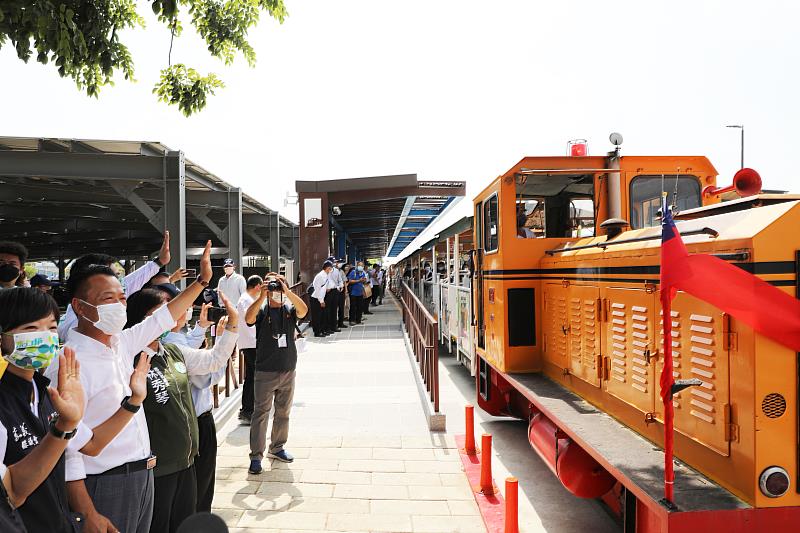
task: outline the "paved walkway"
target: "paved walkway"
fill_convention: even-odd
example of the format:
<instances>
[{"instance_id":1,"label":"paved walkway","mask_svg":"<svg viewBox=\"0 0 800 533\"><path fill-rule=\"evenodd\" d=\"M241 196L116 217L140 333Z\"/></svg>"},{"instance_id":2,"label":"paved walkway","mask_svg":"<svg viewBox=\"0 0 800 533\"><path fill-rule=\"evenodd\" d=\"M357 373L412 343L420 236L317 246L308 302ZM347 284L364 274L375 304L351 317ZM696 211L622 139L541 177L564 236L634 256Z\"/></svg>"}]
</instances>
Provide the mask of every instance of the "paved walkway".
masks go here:
<instances>
[{"instance_id":1,"label":"paved walkway","mask_svg":"<svg viewBox=\"0 0 800 533\"><path fill-rule=\"evenodd\" d=\"M429 433L402 336L400 311L389 297L382 306L377 307L364 325L350 328L337 335L321 339L309 339L310 350L300 356L288 449L296 458L293 464L263 462L265 471L257 477L247 474L249 427L240 427L234 418L221 430L214 511L224 517L233 532L302 531L474 532L485 531L450 433Z\"/></svg>"}]
</instances>

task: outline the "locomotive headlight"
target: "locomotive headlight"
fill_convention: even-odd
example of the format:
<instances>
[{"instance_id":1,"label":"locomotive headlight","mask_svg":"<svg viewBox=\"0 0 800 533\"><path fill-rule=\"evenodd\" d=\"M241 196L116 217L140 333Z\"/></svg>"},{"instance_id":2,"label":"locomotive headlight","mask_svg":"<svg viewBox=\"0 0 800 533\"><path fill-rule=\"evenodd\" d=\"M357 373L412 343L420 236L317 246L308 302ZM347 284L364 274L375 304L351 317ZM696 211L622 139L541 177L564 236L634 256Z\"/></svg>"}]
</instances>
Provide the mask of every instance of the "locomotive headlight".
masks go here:
<instances>
[{"instance_id":1,"label":"locomotive headlight","mask_svg":"<svg viewBox=\"0 0 800 533\"><path fill-rule=\"evenodd\" d=\"M786 470L777 466L771 466L762 472L759 479L759 486L762 493L766 496L772 498L776 498L782 496L789 490L790 484L790 480Z\"/></svg>"}]
</instances>

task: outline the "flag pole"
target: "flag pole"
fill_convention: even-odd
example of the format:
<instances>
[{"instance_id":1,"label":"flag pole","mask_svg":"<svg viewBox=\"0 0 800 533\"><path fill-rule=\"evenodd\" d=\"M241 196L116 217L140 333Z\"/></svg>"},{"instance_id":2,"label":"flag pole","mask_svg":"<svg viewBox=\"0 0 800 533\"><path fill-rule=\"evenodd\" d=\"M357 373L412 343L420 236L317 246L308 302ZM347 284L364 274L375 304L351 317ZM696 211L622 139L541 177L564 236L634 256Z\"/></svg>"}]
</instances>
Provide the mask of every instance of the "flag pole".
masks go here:
<instances>
[{"instance_id":1,"label":"flag pole","mask_svg":"<svg viewBox=\"0 0 800 533\"><path fill-rule=\"evenodd\" d=\"M662 282L660 286L660 295L662 306L663 338L663 350L664 356L662 373L660 381L661 387L661 394L664 406L664 451L665 455L664 486L664 497L669 504L673 504L674 496L673 440L674 432L674 410L672 400L673 366L672 351L672 327L671 304L673 288L663 283L663 275L665 268L664 262L663 245L662 241L662 259L661 264ZM662 225L671 218L668 211L667 193L662 191Z\"/></svg>"}]
</instances>

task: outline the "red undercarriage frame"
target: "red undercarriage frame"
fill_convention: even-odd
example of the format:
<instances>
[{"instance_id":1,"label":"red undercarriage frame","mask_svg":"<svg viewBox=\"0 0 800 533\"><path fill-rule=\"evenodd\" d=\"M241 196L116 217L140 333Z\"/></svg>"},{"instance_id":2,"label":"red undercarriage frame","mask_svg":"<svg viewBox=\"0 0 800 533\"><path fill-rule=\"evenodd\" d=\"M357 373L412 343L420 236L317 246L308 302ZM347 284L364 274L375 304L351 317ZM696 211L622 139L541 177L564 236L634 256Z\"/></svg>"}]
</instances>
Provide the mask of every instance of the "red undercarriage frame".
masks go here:
<instances>
[{"instance_id":1,"label":"red undercarriage frame","mask_svg":"<svg viewBox=\"0 0 800 533\"><path fill-rule=\"evenodd\" d=\"M510 416L530 420L529 441L532 447L571 493L601 500L620 521L626 533L743 533L800 531L800 507L794 507L682 512L669 510L660 503L645 495L641 488L624 486L619 475L608 465L601 465L567 437L562 423L557 419L545 418L532 401L505 379L502 373L484 361L488 381L482 385L489 390L488 401L479 393L477 397L478 406L488 413L497 416ZM562 459L567 445L577 449L573 454L574 460L565 466ZM477 391L481 390L481 371L476 376ZM552 442L543 439L543 435L551 437ZM558 454L553 453L554 449L559 450Z\"/></svg>"}]
</instances>

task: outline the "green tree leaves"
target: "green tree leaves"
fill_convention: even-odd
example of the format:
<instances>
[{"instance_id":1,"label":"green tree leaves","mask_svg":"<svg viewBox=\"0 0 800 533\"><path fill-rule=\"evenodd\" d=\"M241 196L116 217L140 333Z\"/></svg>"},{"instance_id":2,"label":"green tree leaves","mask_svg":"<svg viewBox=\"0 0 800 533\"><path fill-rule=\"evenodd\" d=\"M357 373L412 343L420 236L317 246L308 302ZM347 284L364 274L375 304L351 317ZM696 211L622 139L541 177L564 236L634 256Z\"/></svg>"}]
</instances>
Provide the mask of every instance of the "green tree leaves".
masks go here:
<instances>
[{"instance_id":1,"label":"green tree leaves","mask_svg":"<svg viewBox=\"0 0 800 533\"><path fill-rule=\"evenodd\" d=\"M178 106L185 116L189 116L205 107L208 94L213 95L215 89L224 87L223 83L213 73L203 77L197 71L182 64L177 64L161 70L161 78L152 92L158 95L160 101Z\"/></svg>"},{"instance_id":2,"label":"green tree leaves","mask_svg":"<svg viewBox=\"0 0 800 533\"><path fill-rule=\"evenodd\" d=\"M128 49L119 39L120 29L144 29L144 21L137 11L136 0L3 0L0 4L0 48L10 41L20 59L27 62L35 52L37 61L43 64L53 64L61 76L73 78L80 90L96 97L101 87L113 84L113 79L121 73L125 80L134 80L134 62ZM257 55L247 40L249 30L254 27L263 11L282 23L289 14L282 0L151 0L152 10L176 38L182 32L181 14L185 13L197 32L204 40L211 55L230 65L239 52L252 67ZM153 91L161 101L177 106L187 116L204 108L208 97L224 84L213 74L204 76L182 64L176 64L162 70L160 78ZM171 63L170 52L165 50L167 64Z\"/></svg>"}]
</instances>

